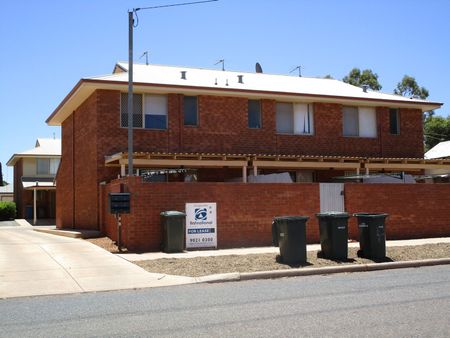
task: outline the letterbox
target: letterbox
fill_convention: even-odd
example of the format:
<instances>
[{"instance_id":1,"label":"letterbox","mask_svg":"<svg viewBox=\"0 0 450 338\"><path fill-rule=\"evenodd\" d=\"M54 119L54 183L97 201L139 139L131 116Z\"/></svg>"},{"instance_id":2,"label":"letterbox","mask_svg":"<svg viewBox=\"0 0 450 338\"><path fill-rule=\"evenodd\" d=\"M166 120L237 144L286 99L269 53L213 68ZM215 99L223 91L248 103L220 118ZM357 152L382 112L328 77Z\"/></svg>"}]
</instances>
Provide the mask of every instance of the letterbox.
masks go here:
<instances>
[{"instance_id":1,"label":"letterbox","mask_svg":"<svg viewBox=\"0 0 450 338\"><path fill-rule=\"evenodd\" d=\"M130 213L130 193L109 193L108 197L108 201L109 211L112 214L121 214Z\"/></svg>"}]
</instances>

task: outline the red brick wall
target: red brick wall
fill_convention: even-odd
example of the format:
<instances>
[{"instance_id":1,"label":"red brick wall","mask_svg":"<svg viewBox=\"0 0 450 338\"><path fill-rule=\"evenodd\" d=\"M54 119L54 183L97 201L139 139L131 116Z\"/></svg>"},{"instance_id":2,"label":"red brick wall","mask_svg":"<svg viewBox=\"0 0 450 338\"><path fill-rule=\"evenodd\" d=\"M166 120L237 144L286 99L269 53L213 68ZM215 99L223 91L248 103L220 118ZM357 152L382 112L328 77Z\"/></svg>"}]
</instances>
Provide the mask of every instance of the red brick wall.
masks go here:
<instances>
[{"instance_id":1,"label":"red brick wall","mask_svg":"<svg viewBox=\"0 0 450 338\"><path fill-rule=\"evenodd\" d=\"M62 129L62 158L57 179L57 204L56 221L59 228L69 228L74 227L82 229L96 229L98 226L98 186L99 182L97 176L97 131L98 129L96 111L97 111L97 94L94 93L67 119L63 122Z\"/></svg>"},{"instance_id":2,"label":"red brick wall","mask_svg":"<svg viewBox=\"0 0 450 338\"><path fill-rule=\"evenodd\" d=\"M331 155L389 157L423 157L422 126L422 114L420 110L408 109L400 109L400 135L389 135L389 109L381 107L377 108L377 138L342 137L342 108L341 104L325 103L314 103L314 120L315 130L314 135L309 136L277 134L275 118L276 101L272 100L262 100L262 129L248 129L247 124L247 98L200 95L198 100L199 114L199 125L195 127L183 125L183 96L178 94L168 94L168 131L163 131L140 129L134 129L134 151L241 153L319 155ZM98 98L98 120L101 127L98 131L98 158L103 163L104 156L127 149L127 128L120 128L120 93L116 91L98 90L97 94Z\"/></svg>"},{"instance_id":3,"label":"red brick wall","mask_svg":"<svg viewBox=\"0 0 450 338\"><path fill-rule=\"evenodd\" d=\"M74 113L62 123L62 154L59 168L57 174L56 180L57 184L56 195L56 224L58 228L72 228L74 225L74 185L73 146L74 124Z\"/></svg>"},{"instance_id":4,"label":"red brick wall","mask_svg":"<svg viewBox=\"0 0 450 338\"><path fill-rule=\"evenodd\" d=\"M403 239L433 237L443 237L450 236L450 184L345 184L345 203L347 211L351 213L360 212L384 212L390 214L387 220L386 234L388 239ZM350 221L350 233L353 238L358 238L358 231L355 218Z\"/></svg>"},{"instance_id":5,"label":"red brick wall","mask_svg":"<svg viewBox=\"0 0 450 338\"><path fill-rule=\"evenodd\" d=\"M281 215L305 215L310 217L307 226L307 239L309 243L319 242L318 224L315 215L320 208L319 184L253 184L231 183L142 183L139 177L117 180L105 186L103 197L104 212L102 216L105 234L116 240L116 220L106 212L107 200L107 192L120 192L120 183L124 184L124 189L132 194L132 214L123 216L123 231L122 236L125 246L133 250L159 251L162 238L159 212L167 210L177 210L184 211L186 202L217 202L218 232L218 248L261 246L271 245L271 223L274 216ZM390 214L386 224L387 239L403 239L446 236L450 236L450 184L345 184L345 202L347 211L352 214L356 212L385 212ZM352 217L349 222L349 237L358 240L358 233L356 218Z\"/></svg>"},{"instance_id":6,"label":"red brick wall","mask_svg":"<svg viewBox=\"0 0 450 338\"><path fill-rule=\"evenodd\" d=\"M318 225L314 215L319 210L319 184L269 184L217 183L142 183L140 177L115 181L105 187L105 205L107 205L107 192L116 192L120 190L120 182L128 182L127 190L132 193L132 214L123 216L123 238L125 246L134 250L142 250L159 251L162 238L159 212L167 210L176 210L185 211L185 202L217 202L218 242L218 248L261 246L271 245L271 225L273 217L281 215L306 215L311 217L307 227L307 237L309 242L318 242ZM116 240L116 219L107 213L104 217L105 233L112 238Z\"/></svg>"}]
</instances>

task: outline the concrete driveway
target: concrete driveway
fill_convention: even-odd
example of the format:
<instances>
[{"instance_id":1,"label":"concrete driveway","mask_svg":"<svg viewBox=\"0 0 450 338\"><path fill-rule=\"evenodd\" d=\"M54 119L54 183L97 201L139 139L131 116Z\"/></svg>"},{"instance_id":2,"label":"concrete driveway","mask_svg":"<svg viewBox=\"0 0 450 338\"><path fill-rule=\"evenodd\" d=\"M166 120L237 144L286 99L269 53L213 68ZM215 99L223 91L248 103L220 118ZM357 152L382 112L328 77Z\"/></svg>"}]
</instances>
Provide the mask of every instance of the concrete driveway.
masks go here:
<instances>
[{"instance_id":1,"label":"concrete driveway","mask_svg":"<svg viewBox=\"0 0 450 338\"><path fill-rule=\"evenodd\" d=\"M194 278L150 273L139 267L86 241L36 232L30 227L16 226L0 226L0 298L70 293L112 290L164 286L190 283L195 281Z\"/></svg>"}]
</instances>

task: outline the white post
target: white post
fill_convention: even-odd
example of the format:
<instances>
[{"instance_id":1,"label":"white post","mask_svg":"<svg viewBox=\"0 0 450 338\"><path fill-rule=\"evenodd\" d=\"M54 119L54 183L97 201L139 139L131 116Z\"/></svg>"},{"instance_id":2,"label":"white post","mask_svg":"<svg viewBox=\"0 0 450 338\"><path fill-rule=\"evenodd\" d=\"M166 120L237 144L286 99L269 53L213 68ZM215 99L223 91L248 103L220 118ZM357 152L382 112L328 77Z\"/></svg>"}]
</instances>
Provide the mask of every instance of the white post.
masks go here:
<instances>
[{"instance_id":1,"label":"white post","mask_svg":"<svg viewBox=\"0 0 450 338\"><path fill-rule=\"evenodd\" d=\"M369 168L368 167L364 168L366 169L365 172L366 175L369 175Z\"/></svg>"},{"instance_id":2,"label":"white post","mask_svg":"<svg viewBox=\"0 0 450 338\"><path fill-rule=\"evenodd\" d=\"M126 172L125 165L122 164L121 167L121 177L125 177L126 176Z\"/></svg>"},{"instance_id":3,"label":"white post","mask_svg":"<svg viewBox=\"0 0 450 338\"><path fill-rule=\"evenodd\" d=\"M356 174L359 175L360 173L360 168L357 168L356 170Z\"/></svg>"},{"instance_id":4,"label":"white post","mask_svg":"<svg viewBox=\"0 0 450 338\"><path fill-rule=\"evenodd\" d=\"M241 169L243 169L242 173L243 177L243 183L246 183L247 181L247 166L243 166L243 168Z\"/></svg>"},{"instance_id":5,"label":"white post","mask_svg":"<svg viewBox=\"0 0 450 338\"><path fill-rule=\"evenodd\" d=\"M254 165L253 168L253 174L256 178L257 174L257 166Z\"/></svg>"},{"instance_id":6,"label":"white post","mask_svg":"<svg viewBox=\"0 0 450 338\"><path fill-rule=\"evenodd\" d=\"M34 189L33 192L34 201L33 202L34 206L33 211L33 224L35 225L37 222L37 189Z\"/></svg>"}]
</instances>

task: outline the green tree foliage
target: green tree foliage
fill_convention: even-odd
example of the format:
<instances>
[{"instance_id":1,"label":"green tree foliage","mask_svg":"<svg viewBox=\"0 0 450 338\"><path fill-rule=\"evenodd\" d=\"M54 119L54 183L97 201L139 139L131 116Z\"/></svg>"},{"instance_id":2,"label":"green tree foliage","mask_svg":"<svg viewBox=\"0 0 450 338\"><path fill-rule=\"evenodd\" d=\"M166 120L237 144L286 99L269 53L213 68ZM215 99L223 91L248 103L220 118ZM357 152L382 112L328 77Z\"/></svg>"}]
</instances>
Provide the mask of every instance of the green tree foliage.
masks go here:
<instances>
[{"instance_id":1,"label":"green tree foliage","mask_svg":"<svg viewBox=\"0 0 450 338\"><path fill-rule=\"evenodd\" d=\"M432 115L425 118L424 125L425 147L426 152L437 144L442 141L446 141L450 140L450 115L446 118L439 116Z\"/></svg>"},{"instance_id":2,"label":"green tree foliage","mask_svg":"<svg viewBox=\"0 0 450 338\"><path fill-rule=\"evenodd\" d=\"M426 99L429 95L429 93L427 89L418 85L416 80L413 76L405 75L401 81L397 84L397 88L393 90L395 94L405 96L411 97L415 96L420 98L422 99Z\"/></svg>"},{"instance_id":3,"label":"green tree foliage","mask_svg":"<svg viewBox=\"0 0 450 338\"><path fill-rule=\"evenodd\" d=\"M8 220L10 219L14 219L16 216L16 206L14 202L0 201L0 221Z\"/></svg>"},{"instance_id":4,"label":"green tree foliage","mask_svg":"<svg viewBox=\"0 0 450 338\"><path fill-rule=\"evenodd\" d=\"M328 74L323 77L325 79L335 79L329 74Z\"/></svg>"},{"instance_id":5,"label":"green tree foliage","mask_svg":"<svg viewBox=\"0 0 450 338\"><path fill-rule=\"evenodd\" d=\"M367 85L371 89L376 91L381 90L382 87L378 81L378 75L369 69L362 70L362 71L358 68L353 68L347 76L346 76L341 80L352 85L360 87L363 85Z\"/></svg>"}]
</instances>

